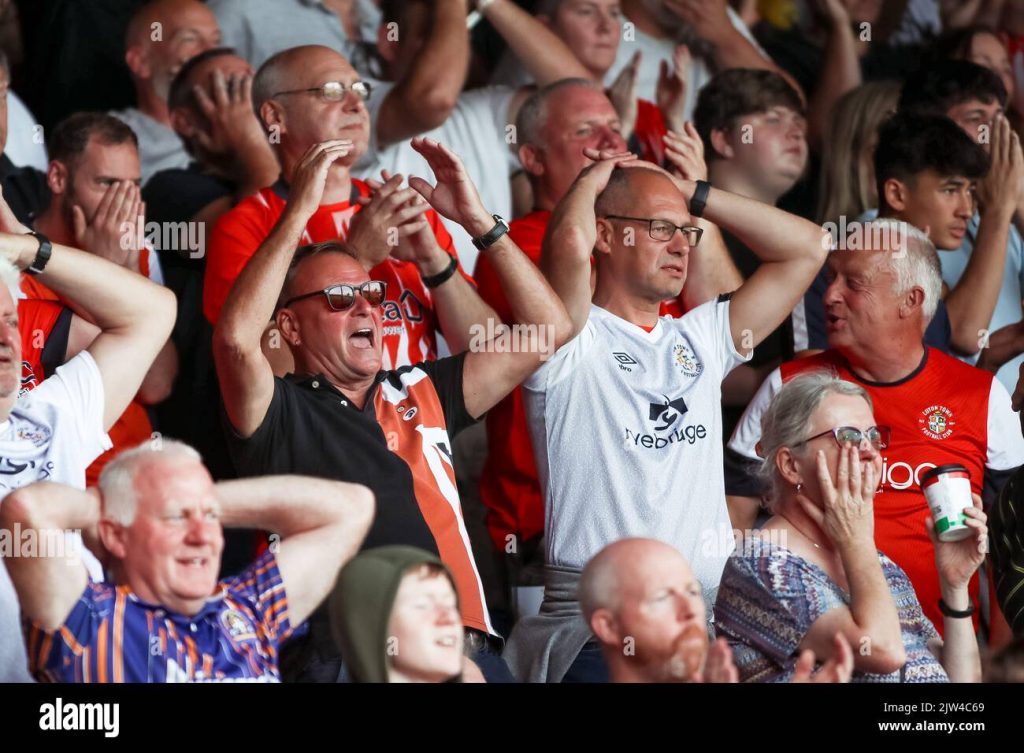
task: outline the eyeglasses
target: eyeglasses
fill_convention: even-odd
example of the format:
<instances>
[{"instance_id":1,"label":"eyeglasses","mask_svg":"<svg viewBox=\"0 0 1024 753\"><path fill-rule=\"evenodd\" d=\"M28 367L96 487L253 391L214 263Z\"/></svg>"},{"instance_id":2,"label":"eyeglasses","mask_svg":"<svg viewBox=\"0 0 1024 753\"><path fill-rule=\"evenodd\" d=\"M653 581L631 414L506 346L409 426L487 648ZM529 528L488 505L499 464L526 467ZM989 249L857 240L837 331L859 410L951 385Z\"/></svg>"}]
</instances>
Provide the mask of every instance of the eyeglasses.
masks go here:
<instances>
[{"instance_id":1,"label":"eyeglasses","mask_svg":"<svg viewBox=\"0 0 1024 753\"><path fill-rule=\"evenodd\" d=\"M330 308L335 311L343 311L349 309L355 303L357 291L372 307L380 306L385 300L387 288L387 282L373 280L365 282L360 285L354 286L346 284L335 284L324 289L293 297L285 302L282 306L286 307L297 301L324 295Z\"/></svg>"},{"instance_id":2,"label":"eyeglasses","mask_svg":"<svg viewBox=\"0 0 1024 753\"><path fill-rule=\"evenodd\" d=\"M798 446L809 442L813 440L830 434L834 436L835 440L840 447L847 444L851 444L859 447L862 441L866 438L875 450L886 449L890 445L891 433L891 426L873 426L863 431L855 427L844 426L831 429L798 442L793 446Z\"/></svg>"},{"instance_id":3,"label":"eyeglasses","mask_svg":"<svg viewBox=\"0 0 1024 753\"><path fill-rule=\"evenodd\" d=\"M305 89L283 91L275 93L271 97L275 97L287 94L306 93L317 92L323 101L337 102L344 99L346 92L350 91L357 95L360 99L365 101L370 95L372 88L368 82L358 80L348 85L338 81L329 81L317 87Z\"/></svg>"},{"instance_id":4,"label":"eyeglasses","mask_svg":"<svg viewBox=\"0 0 1024 753\"><path fill-rule=\"evenodd\" d=\"M613 215L606 215L605 219L615 219L636 222L648 223L649 234L652 239L664 242L670 241L677 229L682 233L690 247L698 246L703 233L703 229L694 225L677 226L667 220L643 218Z\"/></svg>"}]
</instances>

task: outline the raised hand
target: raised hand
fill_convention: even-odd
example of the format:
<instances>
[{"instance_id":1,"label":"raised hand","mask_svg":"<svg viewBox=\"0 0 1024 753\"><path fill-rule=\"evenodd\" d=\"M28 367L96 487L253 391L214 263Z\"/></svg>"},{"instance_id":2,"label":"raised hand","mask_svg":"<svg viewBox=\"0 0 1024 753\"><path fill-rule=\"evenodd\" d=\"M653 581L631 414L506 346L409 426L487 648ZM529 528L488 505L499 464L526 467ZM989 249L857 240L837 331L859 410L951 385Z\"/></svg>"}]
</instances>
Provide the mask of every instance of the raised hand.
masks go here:
<instances>
[{"instance_id":1,"label":"raised hand","mask_svg":"<svg viewBox=\"0 0 1024 753\"><path fill-rule=\"evenodd\" d=\"M687 90L687 85L691 55L689 49L686 45L681 44L676 46L673 57L673 63L671 71L667 60L661 60L659 67L659 74L656 86L656 104L664 117L670 131L680 131L683 127L683 116Z\"/></svg>"},{"instance_id":2,"label":"raised hand","mask_svg":"<svg viewBox=\"0 0 1024 753\"><path fill-rule=\"evenodd\" d=\"M429 207L413 188L401 186L405 176L384 172L383 182L370 181L371 195L357 200L364 208L353 217L346 241L357 253L363 264L368 270L382 262L390 255L401 260L413 261L418 252L415 246L410 245L412 238L422 232L433 234L424 215Z\"/></svg>"},{"instance_id":3,"label":"raised hand","mask_svg":"<svg viewBox=\"0 0 1024 753\"><path fill-rule=\"evenodd\" d=\"M633 56L630 61L618 74L608 90L608 96L619 117L622 138L627 140L633 134L638 112L636 86L642 54L638 49Z\"/></svg>"},{"instance_id":4,"label":"raised hand","mask_svg":"<svg viewBox=\"0 0 1024 753\"><path fill-rule=\"evenodd\" d=\"M460 158L445 146L434 140L419 137L412 140L411 146L423 156L433 171L436 182L434 186L421 177L409 177L409 183L440 215L458 223L474 237L488 231L494 224L493 218L483 205L476 187L470 178Z\"/></svg>"},{"instance_id":5,"label":"raised hand","mask_svg":"<svg viewBox=\"0 0 1024 753\"><path fill-rule=\"evenodd\" d=\"M966 588L971 578L983 561L988 550L988 540L987 517L983 510L980 495L972 494L974 505L964 510L967 525L971 530L971 535L959 541L944 542L938 539L933 518L929 515L925 522L928 534L934 545L936 564L941 582L952 588Z\"/></svg>"},{"instance_id":6,"label":"raised hand","mask_svg":"<svg viewBox=\"0 0 1024 753\"><path fill-rule=\"evenodd\" d=\"M702 140L691 122L686 122L681 132L670 131L665 135L664 140L666 150L665 155L671 165L676 176L687 181L707 180L708 171L704 156L704 148Z\"/></svg>"},{"instance_id":7,"label":"raised hand","mask_svg":"<svg viewBox=\"0 0 1024 753\"><path fill-rule=\"evenodd\" d=\"M338 159L347 155L352 149L352 140L329 140L311 146L301 158L292 176L290 190L286 210L304 222L315 213L322 200L330 167Z\"/></svg>"},{"instance_id":8,"label":"raised hand","mask_svg":"<svg viewBox=\"0 0 1024 753\"><path fill-rule=\"evenodd\" d=\"M989 151L991 159L991 166L988 174L978 182L976 192L979 208L983 211L1001 205L1007 213L1011 213L1017 205L1024 179L1024 159L1019 138L1013 131L1006 117L999 113L992 124Z\"/></svg>"},{"instance_id":9,"label":"raised hand","mask_svg":"<svg viewBox=\"0 0 1024 753\"><path fill-rule=\"evenodd\" d=\"M719 637L711 645L708 651L703 671L700 676L699 681L706 683L739 683L738 671L733 661L733 654L731 648L725 638Z\"/></svg>"},{"instance_id":10,"label":"raised hand","mask_svg":"<svg viewBox=\"0 0 1024 753\"><path fill-rule=\"evenodd\" d=\"M664 7L690 26L701 38L713 44L719 43L729 38L731 34L736 33L727 13L727 0L664 0Z\"/></svg>"}]
</instances>

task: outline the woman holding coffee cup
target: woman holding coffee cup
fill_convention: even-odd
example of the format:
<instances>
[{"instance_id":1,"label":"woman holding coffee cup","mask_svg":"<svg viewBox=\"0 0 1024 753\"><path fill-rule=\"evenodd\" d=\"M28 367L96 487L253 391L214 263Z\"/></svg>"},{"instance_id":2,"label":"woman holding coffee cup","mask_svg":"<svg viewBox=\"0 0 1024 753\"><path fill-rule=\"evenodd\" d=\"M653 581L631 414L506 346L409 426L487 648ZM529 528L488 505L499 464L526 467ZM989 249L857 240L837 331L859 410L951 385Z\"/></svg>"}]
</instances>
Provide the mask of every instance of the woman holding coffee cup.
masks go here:
<instances>
[{"instance_id":1,"label":"woman holding coffee cup","mask_svg":"<svg viewBox=\"0 0 1024 753\"><path fill-rule=\"evenodd\" d=\"M855 665L852 682L980 682L980 657L972 623L968 583L984 558L987 541L986 517L977 494L961 515L970 535L957 541L941 541L930 518L927 523L941 584L945 642L922 612L909 578L890 558L875 549L873 499L883 467L880 451L889 444L889 428L875 425L870 398L861 387L821 372L797 376L781 388L763 418L759 454L764 458L763 477L770 487L769 508L772 515L762 529L742 542L725 567L715 607L715 631L729 640L742 681L789 681L801 651L811 649L822 662L833 656L836 633L842 633L854 648Z\"/></svg>"}]
</instances>

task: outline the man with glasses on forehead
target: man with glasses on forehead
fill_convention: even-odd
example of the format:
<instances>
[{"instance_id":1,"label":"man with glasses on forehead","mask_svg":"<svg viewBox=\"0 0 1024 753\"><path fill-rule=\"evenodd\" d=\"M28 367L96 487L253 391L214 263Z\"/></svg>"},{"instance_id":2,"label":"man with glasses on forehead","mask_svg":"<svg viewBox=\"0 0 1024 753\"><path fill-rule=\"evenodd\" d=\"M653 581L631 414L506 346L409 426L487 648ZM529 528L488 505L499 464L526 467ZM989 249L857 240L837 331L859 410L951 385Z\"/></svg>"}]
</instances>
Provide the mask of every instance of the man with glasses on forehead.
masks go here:
<instances>
[{"instance_id":1,"label":"man with glasses on forehead","mask_svg":"<svg viewBox=\"0 0 1024 753\"><path fill-rule=\"evenodd\" d=\"M712 188L707 182L677 179L626 152L584 151L596 163L583 170L554 210L543 246L541 266L573 321L575 337L523 383L524 392L545 507L545 595L539 616L521 619L511 637L505 658L520 681L607 681L608 670L577 603L576 588L583 566L608 544L626 537L654 538L674 546L690 561L710 607L733 542L722 477L721 382L788 314L824 260L821 228L766 204ZM701 233L693 218L702 216L741 239L762 259L761 267L734 293L721 295L676 318L658 315L661 302L679 296L687 277L690 256L701 254ZM596 257L596 288L591 288L591 258Z\"/></svg>"},{"instance_id":2,"label":"man with glasses on forehead","mask_svg":"<svg viewBox=\"0 0 1024 753\"><path fill-rule=\"evenodd\" d=\"M292 195L279 220L242 271L227 300L214 333L213 349L229 428L229 446L238 472L245 477L287 471L362 483L376 493L376 516L363 546L403 544L438 553L455 578L468 639L479 648L475 657L488 680L508 676L507 669L487 647L494 635L462 513L452 457L452 439L522 381L567 338L571 326L562 305L541 274L507 236L507 227L487 212L458 157L437 142L421 139L412 142L433 170L438 184L433 187L421 178L411 178L412 187L440 213L461 225L496 266L516 316L518 346L511 348L482 344L463 354L390 370L384 363L386 308L392 294L389 282L366 270L347 244L328 242L296 249L321 202L331 166L350 154L348 142L338 140L312 146L294 169ZM300 655L304 679L336 680L340 670L323 614L313 619L308 655ZM296 373L277 379L260 343L264 328L272 316L294 356Z\"/></svg>"},{"instance_id":3,"label":"man with glasses on forehead","mask_svg":"<svg viewBox=\"0 0 1024 753\"><path fill-rule=\"evenodd\" d=\"M761 506L762 490L753 471L758 459L763 414L782 384L799 374L824 368L861 387L871 396L880 433L867 436L882 453L882 484L874 504L876 544L908 575L925 614L941 632L944 621L939 609L940 585L924 520L930 512L921 487L921 478L930 468L955 463L968 468L973 492L982 495L988 506L1011 474L1024 463L1024 440L1004 386L992 375L923 344L923 334L936 309L942 285L938 255L929 238L909 224L878 219L865 225L864 237L875 245L867 250L839 250L831 252L826 267L830 283L823 297L829 349L815 356L785 363L768 376L738 425L726 450L726 489L735 516L751 527ZM842 428L834 432L838 442L860 438ZM970 590L972 605L978 600L978 579L973 578Z\"/></svg>"},{"instance_id":4,"label":"man with glasses on forehead","mask_svg":"<svg viewBox=\"0 0 1024 753\"><path fill-rule=\"evenodd\" d=\"M494 312L480 300L468 276L462 271L450 237L438 216L412 187L401 187L402 175L373 186L352 177L352 167L367 148L371 125L365 104L371 88L342 56L328 48L313 45L289 49L271 57L258 71L252 85L252 102L282 166L281 179L244 200L221 217L213 229L205 272L203 310L207 319L214 325L236 278L291 202L299 163L314 145L332 144L332 153L341 149L324 177L320 205L313 208L296 242L303 244L342 240L372 277L387 283L387 296L382 313L383 368L395 368L437 357L436 333L442 332L452 353L468 348L474 325L483 325ZM291 369L286 337L268 336L268 354L274 359L275 373L284 374Z\"/></svg>"}]
</instances>

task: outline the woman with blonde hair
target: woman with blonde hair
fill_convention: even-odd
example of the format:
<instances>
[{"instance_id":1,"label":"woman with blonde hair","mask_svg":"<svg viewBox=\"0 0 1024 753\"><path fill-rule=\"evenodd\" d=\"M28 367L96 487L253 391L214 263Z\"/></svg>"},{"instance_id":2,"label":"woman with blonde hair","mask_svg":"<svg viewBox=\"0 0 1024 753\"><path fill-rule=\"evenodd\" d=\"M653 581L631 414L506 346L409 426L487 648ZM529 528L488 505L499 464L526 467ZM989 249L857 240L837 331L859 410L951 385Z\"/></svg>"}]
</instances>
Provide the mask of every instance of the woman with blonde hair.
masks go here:
<instances>
[{"instance_id":1,"label":"woman with blonde hair","mask_svg":"<svg viewBox=\"0 0 1024 753\"><path fill-rule=\"evenodd\" d=\"M896 81L881 81L864 84L844 95L835 105L823 140L818 215L820 222L837 222L842 215L850 221L855 220L867 210L879 206L873 166L873 154L880 124L895 112L900 92L900 83Z\"/></svg>"}]
</instances>

